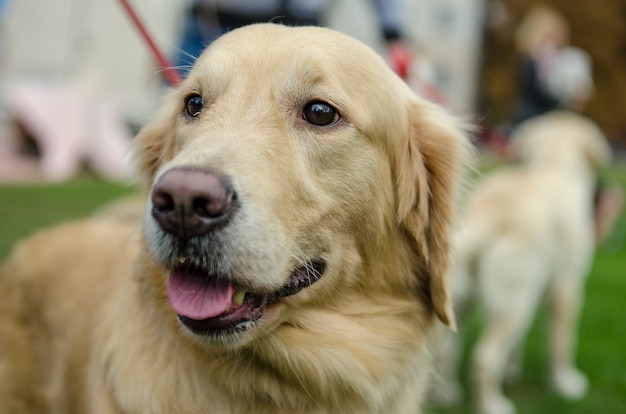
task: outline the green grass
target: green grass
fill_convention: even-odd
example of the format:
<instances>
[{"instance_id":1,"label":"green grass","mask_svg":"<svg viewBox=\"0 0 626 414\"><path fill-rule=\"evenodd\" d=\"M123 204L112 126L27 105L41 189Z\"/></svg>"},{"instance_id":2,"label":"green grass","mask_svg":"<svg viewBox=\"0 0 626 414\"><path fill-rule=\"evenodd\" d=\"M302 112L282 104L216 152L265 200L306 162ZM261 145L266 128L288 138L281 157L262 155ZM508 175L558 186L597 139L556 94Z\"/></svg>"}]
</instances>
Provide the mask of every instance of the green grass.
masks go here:
<instances>
[{"instance_id":1,"label":"green grass","mask_svg":"<svg viewBox=\"0 0 626 414\"><path fill-rule=\"evenodd\" d=\"M37 229L55 224L65 220L84 216L105 203L121 196L132 193L134 189L129 186L102 181L90 175L86 175L66 183L58 184L43 184L0 186L0 260L4 259L9 253L11 248L16 241L28 235Z\"/></svg>"},{"instance_id":2,"label":"green grass","mask_svg":"<svg viewBox=\"0 0 626 414\"><path fill-rule=\"evenodd\" d=\"M591 383L590 395L578 402L567 402L550 392L544 385L546 366L544 334L546 329L544 315L540 312L530 333L525 352L525 372L520 382L506 387L506 392L516 402L520 414L586 414L590 413L619 414L626 412L626 216L622 215L607 245L599 250L587 286L586 301L581 320L578 362L581 369L589 375ZM4 259L15 242L41 227L51 225L67 219L85 216L101 205L116 198L134 192L131 187L103 182L88 175L67 183L54 185L0 186L0 259ZM611 181L618 183L626 190L626 163L621 163L606 174ZM479 323L477 319L466 329L469 344L474 340L478 331ZM430 412L445 414L472 413L471 408L467 405L460 408Z\"/></svg>"}]
</instances>

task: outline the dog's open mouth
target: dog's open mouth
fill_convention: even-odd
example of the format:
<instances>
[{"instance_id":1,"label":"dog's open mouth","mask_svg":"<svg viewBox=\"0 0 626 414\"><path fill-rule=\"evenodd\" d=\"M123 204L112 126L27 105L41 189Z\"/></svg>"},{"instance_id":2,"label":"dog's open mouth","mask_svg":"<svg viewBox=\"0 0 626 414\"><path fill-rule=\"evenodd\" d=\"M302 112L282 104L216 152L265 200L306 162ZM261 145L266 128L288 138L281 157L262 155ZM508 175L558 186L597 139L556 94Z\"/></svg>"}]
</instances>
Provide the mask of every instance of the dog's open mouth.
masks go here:
<instances>
[{"instance_id":1,"label":"dog's open mouth","mask_svg":"<svg viewBox=\"0 0 626 414\"><path fill-rule=\"evenodd\" d=\"M168 282L168 297L171 305L184 325L195 333L200 334L228 333L246 330L253 325L262 316L266 305L277 301L282 298L293 295L316 282L320 279L325 269L325 261L318 259L309 262L293 271L287 283L276 291L269 294L259 294L234 285L222 279L211 276L201 270L182 266L176 268L171 271Z\"/></svg>"}]
</instances>

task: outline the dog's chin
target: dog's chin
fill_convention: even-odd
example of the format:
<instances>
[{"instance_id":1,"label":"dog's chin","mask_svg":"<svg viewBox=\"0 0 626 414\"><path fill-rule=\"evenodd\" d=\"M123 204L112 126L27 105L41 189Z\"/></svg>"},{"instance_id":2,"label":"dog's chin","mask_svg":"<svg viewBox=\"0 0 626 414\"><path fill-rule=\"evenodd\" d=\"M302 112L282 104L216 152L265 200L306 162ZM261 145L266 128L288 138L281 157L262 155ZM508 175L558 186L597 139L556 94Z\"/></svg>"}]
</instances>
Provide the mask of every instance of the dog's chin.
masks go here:
<instances>
[{"instance_id":1,"label":"dog's chin","mask_svg":"<svg viewBox=\"0 0 626 414\"><path fill-rule=\"evenodd\" d=\"M226 345L235 345L241 343L262 325L268 326L276 316L275 310L279 307L284 298L293 296L317 282L323 276L327 263L320 258L316 258L293 270L284 285L274 291L266 293L252 291L229 282L230 277L212 275L203 269L180 266L171 270L168 285L168 296L170 304L178 316L179 322L187 333L205 342Z\"/></svg>"}]
</instances>

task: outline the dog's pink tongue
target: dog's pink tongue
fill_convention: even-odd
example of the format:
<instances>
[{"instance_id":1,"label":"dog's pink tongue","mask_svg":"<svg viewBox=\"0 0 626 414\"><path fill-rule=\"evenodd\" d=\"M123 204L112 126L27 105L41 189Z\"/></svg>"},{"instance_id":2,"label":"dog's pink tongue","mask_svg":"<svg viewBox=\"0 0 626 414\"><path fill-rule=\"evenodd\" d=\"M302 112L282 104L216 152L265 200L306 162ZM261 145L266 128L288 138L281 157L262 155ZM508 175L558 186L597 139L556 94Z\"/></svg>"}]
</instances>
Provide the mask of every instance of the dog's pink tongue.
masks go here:
<instances>
[{"instance_id":1,"label":"dog's pink tongue","mask_svg":"<svg viewBox=\"0 0 626 414\"><path fill-rule=\"evenodd\" d=\"M232 305L232 298L234 289L232 285L215 280L209 280L188 275L178 271L172 271L168 281L168 296L170 304L177 314L195 320L202 320L220 315L228 310Z\"/></svg>"}]
</instances>

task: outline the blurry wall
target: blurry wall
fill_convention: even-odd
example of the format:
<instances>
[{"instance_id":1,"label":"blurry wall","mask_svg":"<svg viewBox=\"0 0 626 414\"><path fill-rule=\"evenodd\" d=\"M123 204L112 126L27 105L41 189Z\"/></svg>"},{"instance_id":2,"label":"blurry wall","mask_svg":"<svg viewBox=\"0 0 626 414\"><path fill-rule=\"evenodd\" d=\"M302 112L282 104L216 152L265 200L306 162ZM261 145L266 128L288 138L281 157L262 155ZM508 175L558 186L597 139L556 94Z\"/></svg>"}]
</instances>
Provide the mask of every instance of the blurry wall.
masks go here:
<instances>
[{"instance_id":1,"label":"blurry wall","mask_svg":"<svg viewBox=\"0 0 626 414\"><path fill-rule=\"evenodd\" d=\"M155 64L147 48L117 0L13 0L8 4L4 17L2 34L1 89L6 93L14 82L28 80L82 84L107 90L117 99L127 117L136 122L141 122L158 103L163 84ZM149 30L164 50L169 51L175 46L181 8L186 2L163 0L131 0Z\"/></svg>"},{"instance_id":2,"label":"blurry wall","mask_svg":"<svg viewBox=\"0 0 626 414\"><path fill-rule=\"evenodd\" d=\"M454 108L462 110L475 110L477 101L477 88L480 70L485 0L399 0L406 11L403 22L406 35L418 52L431 61L437 73L437 85L448 98ZM371 0L335 0L331 7L327 24L331 27L354 36L383 53L380 35L376 30L377 22Z\"/></svg>"}]
</instances>

